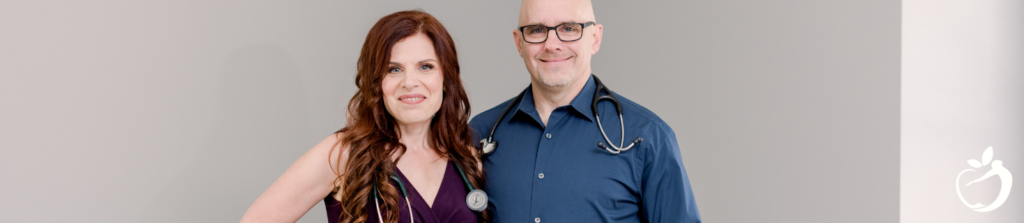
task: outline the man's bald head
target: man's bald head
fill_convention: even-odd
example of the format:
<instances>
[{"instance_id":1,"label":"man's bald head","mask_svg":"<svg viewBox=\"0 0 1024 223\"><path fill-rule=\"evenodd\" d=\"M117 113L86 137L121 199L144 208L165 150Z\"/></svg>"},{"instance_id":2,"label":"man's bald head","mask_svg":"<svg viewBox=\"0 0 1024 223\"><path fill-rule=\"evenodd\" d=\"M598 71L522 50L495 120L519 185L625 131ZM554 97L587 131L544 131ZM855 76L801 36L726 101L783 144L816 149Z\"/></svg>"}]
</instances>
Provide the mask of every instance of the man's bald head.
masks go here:
<instances>
[{"instance_id":1,"label":"man's bald head","mask_svg":"<svg viewBox=\"0 0 1024 223\"><path fill-rule=\"evenodd\" d=\"M570 19L574 22L585 21L592 21L596 22L593 7L590 0L523 0L521 5L518 26L522 26L530 24L544 24L552 21L538 21L541 20L549 20L552 18L544 18L553 14L560 15L556 17L565 17L560 19ZM551 26L570 21L553 21L555 23L546 25Z\"/></svg>"},{"instance_id":2,"label":"man's bald head","mask_svg":"<svg viewBox=\"0 0 1024 223\"><path fill-rule=\"evenodd\" d=\"M589 78L591 70L590 62L593 55L599 50L603 28L602 24L596 24L593 7L590 0L523 0L521 7L519 19L519 28L512 32L517 47L531 75L531 80L534 85L541 88L562 89L572 89L577 90L583 86ZM532 35L537 36L536 30L542 31L547 30L546 38L542 41L536 40L527 42L522 32L525 27L539 24L542 28L531 28ZM580 34L569 34L569 36L557 36L556 29L548 29L542 27L557 27L564 24L576 26L581 29Z\"/></svg>"}]
</instances>

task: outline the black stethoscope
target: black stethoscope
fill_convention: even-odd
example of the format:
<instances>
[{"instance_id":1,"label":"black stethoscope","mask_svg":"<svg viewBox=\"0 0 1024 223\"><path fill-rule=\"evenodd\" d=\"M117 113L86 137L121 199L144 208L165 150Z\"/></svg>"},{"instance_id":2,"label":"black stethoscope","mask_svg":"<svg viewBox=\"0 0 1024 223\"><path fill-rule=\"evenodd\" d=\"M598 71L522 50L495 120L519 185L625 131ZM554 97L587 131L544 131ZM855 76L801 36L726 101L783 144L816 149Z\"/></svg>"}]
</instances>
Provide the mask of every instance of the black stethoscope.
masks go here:
<instances>
[{"instance_id":1,"label":"black stethoscope","mask_svg":"<svg viewBox=\"0 0 1024 223\"><path fill-rule=\"evenodd\" d=\"M628 146L622 147L624 140L624 123L622 117L622 109L621 105L617 99L607 87L594 75L592 75L597 86L594 95L591 106L593 114L596 120L601 133L604 138L608 143L608 146L602 141L597 142L597 146L606 150L614 154L618 154L631 148L638 143L642 142L643 138L639 136L635 139ZM606 100L610 101L615 105L620 122L620 127L622 131L619 146L615 146L605 133L599 117L597 106L601 100ZM512 100L512 101L503 111L495 122L490 131L488 137L480 141L482 151L485 156L493 153L496 149L497 143L493 138L497 127L507 114L516 104L521 103L522 98L529 88L527 88ZM607 94L601 94L602 90L607 92Z\"/></svg>"},{"instance_id":2,"label":"black stethoscope","mask_svg":"<svg viewBox=\"0 0 1024 223\"><path fill-rule=\"evenodd\" d=\"M477 212L481 212L486 209L488 202L488 198L485 192L472 186L468 180L467 176L459 164L455 162L452 162L458 171L467 188L468 192L466 196L466 202L468 207L472 210ZM412 206L406 189L403 182L401 181L396 172L389 178L398 184L401 194L405 198L410 215L410 222L412 223L414 218L411 206ZM383 219L381 215L380 206L378 200L378 194L379 192L375 184L373 184L373 197L375 204L376 211L378 216L378 220L383 223Z\"/></svg>"}]
</instances>

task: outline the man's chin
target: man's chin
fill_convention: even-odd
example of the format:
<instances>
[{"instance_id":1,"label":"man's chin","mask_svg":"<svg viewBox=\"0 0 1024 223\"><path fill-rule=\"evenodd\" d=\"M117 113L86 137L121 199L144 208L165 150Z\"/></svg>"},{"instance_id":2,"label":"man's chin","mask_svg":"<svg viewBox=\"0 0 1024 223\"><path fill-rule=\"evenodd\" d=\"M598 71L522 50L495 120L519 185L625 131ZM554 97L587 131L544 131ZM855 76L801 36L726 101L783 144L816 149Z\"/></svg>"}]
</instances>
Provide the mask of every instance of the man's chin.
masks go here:
<instances>
[{"instance_id":1,"label":"man's chin","mask_svg":"<svg viewBox=\"0 0 1024 223\"><path fill-rule=\"evenodd\" d=\"M572 75L568 74L559 74L555 75L548 75L550 76L541 75L541 82L545 85L549 87L560 87L568 85L573 80Z\"/></svg>"}]
</instances>

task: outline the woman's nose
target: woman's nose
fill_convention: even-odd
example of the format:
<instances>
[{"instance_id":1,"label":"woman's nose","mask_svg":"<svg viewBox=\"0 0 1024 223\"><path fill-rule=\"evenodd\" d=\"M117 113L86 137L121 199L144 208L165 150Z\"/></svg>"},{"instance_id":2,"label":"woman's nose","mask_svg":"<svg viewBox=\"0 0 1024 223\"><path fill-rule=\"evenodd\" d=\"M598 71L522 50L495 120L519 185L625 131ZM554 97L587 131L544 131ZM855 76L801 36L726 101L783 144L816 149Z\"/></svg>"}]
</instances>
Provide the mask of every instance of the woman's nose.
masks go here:
<instances>
[{"instance_id":1,"label":"woman's nose","mask_svg":"<svg viewBox=\"0 0 1024 223\"><path fill-rule=\"evenodd\" d=\"M419 86L419 81L417 75L410 72L409 74L404 75L404 79L402 81L402 87L409 89L411 89Z\"/></svg>"}]
</instances>

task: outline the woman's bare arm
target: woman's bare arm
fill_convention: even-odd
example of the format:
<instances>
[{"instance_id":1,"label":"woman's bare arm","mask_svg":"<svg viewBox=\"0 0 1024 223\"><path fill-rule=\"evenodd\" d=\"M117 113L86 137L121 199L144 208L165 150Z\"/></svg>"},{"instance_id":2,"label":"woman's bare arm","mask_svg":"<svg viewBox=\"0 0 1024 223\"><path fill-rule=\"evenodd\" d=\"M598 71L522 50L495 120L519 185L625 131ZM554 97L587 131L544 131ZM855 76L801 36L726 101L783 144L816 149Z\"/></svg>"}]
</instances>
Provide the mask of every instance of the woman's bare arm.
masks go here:
<instances>
[{"instance_id":1,"label":"woman's bare arm","mask_svg":"<svg viewBox=\"0 0 1024 223\"><path fill-rule=\"evenodd\" d=\"M335 187L336 174L333 169L345 165L348 153L346 149L336 149L332 151L332 147L340 140L341 134L333 134L325 139L302 156L259 197L250 207L240 221L245 223L254 222L294 222L303 216L306 212L329 194ZM336 162L340 151L342 157L341 164Z\"/></svg>"}]
</instances>

